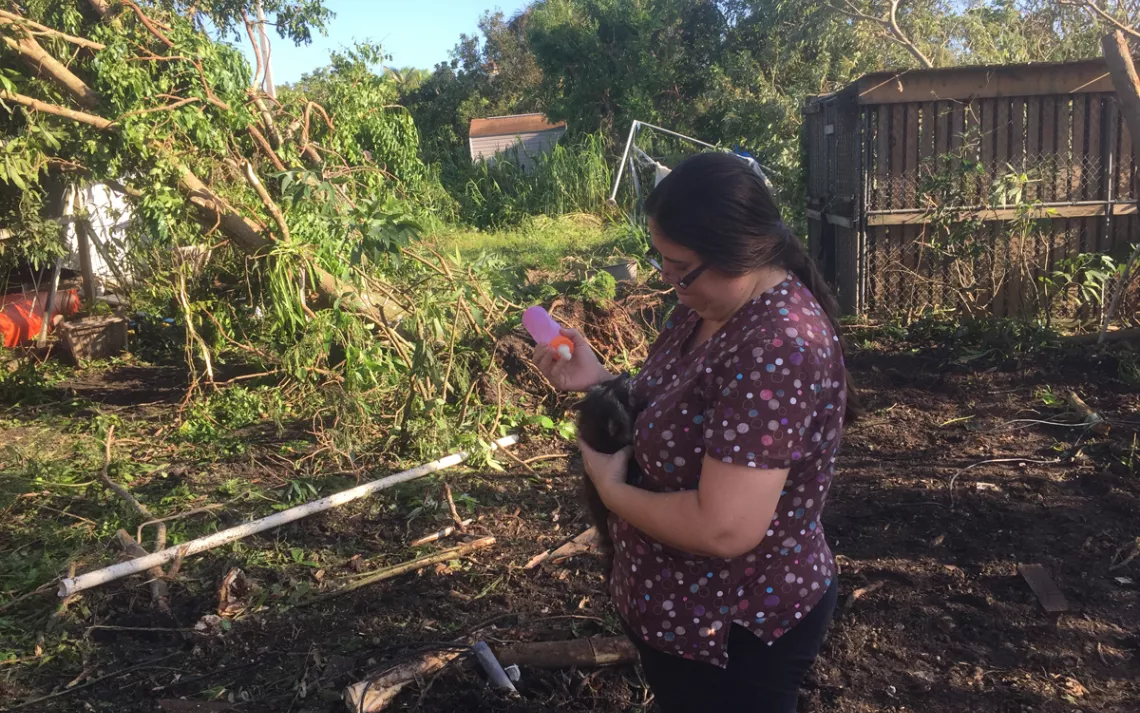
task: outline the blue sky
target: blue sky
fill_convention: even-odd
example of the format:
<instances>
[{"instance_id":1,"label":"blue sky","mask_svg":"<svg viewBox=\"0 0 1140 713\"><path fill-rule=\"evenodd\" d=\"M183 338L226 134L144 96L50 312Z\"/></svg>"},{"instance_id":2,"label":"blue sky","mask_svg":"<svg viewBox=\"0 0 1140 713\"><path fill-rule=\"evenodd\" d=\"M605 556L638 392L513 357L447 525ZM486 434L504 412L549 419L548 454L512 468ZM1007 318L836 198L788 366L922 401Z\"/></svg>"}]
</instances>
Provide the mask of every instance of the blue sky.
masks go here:
<instances>
[{"instance_id":1,"label":"blue sky","mask_svg":"<svg viewBox=\"0 0 1140 713\"><path fill-rule=\"evenodd\" d=\"M295 81L304 73L325 65L330 51L350 46L356 40L369 40L380 43L392 57L391 66L400 67L411 66L428 69L449 58L449 52L458 42L461 33L476 33L479 17L487 10L502 10L508 17L529 4L524 0L326 0L326 6L337 15L327 26L327 37L315 36L311 45L299 47L277 37L274 31L270 31L274 79L277 84ZM253 58L247 40L239 44L253 67Z\"/></svg>"}]
</instances>

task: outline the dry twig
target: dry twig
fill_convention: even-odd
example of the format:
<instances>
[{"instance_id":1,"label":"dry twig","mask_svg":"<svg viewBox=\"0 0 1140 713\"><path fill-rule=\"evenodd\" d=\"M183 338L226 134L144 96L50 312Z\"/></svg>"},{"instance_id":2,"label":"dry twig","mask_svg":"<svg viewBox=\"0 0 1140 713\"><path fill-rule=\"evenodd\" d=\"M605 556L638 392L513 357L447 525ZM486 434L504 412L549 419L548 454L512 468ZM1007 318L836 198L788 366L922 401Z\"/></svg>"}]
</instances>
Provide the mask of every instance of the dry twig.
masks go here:
<instances>
[{"instance_id":1,"label":"dry twig","mask_svg":"<svg viewBox=\"0 0 1140 713\"><path fill-rule=\"evenodd\" d=\"M445 495L449 508L450 515L457 529L462 533L466 533L466 527L463 520L459 516L451 491L450 485L445 484Z\"/></svg>"},{"instance_id":2,"label":"dry twig","mask_svg":"<svg viewBox=\"0 0 1140 713\"><path fill-rule=\"evenodd\" d=\"M485 537L464 544L451 549L365 574L354 581L345 584L339 588L303 601L299 606L312 603L316 601L339 596L357 589L435 564L462 557L474 551L492 546L496 543L496 537Z\"/></svg>"},{"instance_id":3,"label":"dry twig","mask_svg":"<svg viewBox=\"0 0 1140 713\"><path fill-rule=\"evenodd\" d=\"M149 519L153 517L147 508L140 503L125 487L113 481L109 475L114 429L112 424L107 430L104 451L105 460L100 475L102 481L138 514Z\"/></svg>"}]
</instances>

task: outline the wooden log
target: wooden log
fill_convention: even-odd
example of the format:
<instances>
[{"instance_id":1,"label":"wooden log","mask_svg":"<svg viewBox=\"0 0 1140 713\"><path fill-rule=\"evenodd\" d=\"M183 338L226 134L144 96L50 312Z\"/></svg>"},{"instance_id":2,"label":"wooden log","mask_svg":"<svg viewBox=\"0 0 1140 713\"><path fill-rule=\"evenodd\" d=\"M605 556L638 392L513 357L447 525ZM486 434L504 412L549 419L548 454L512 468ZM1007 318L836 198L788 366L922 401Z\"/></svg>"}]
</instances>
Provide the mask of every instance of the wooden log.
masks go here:
<instances>
[{"instance_id":1,"label":"wooden log","mask_svg":"<svg viewBox=\"0 0 1140 713\"><path fill-rule=\"evenodd\" d=\"M550 560L560 560L589 551L597 547L600 541L596 527L592 527L563 542L552 550L547 550L531 558L524 566L524 570L530 570Z\"/></svg>"},{"instance_id":2,"label":"wooden log","mask_svg":"<svg viewBox=\"0 0 1140 713\"><path fill-rule=\"evenodd\" d=\"M1018 565L1018 571L1028 584L1046 611L1050 613L1059 613L1067 611L1069 607L1064 595L1047 573L1042 565L1038 564Z\"/></svg>"},{"instance_id":3,"label":"wooden log","mask_svg":"<svg viewBox=\"0 0 1140 713\"><path fill-rule=\"evenodd\" d=\"M1097 333L1080 334L1063 336L1059 338L1060 342L1066 345L1089 345L1098 343L1098 341L1110 342L1115 341L1127 341L1140 339L1140 328L1130 328L1107 332L1103 338Z\"/></svg>"},{"instance_id":4,"label":"wooden log","mask_svg":"<svg viewBox=\"0 0 1140 713\"><path fill-rule=\"evenodd\" d=\"M564 641L509 644L495 648L500 664L507 665L515 664L545 669L562 669L574 667L589 668L631 664L639 660L636 646L625 636L613 637L595 637Z\"/></svg>"},{"instance_id":5,"label":"wooden log","mask_svg":"<svg viewBox=\"0 0 1140 713\"><path fill-rule=\"evenodd\" d=\"M161 611L167 614L171 613L169 593L169 588L164 578L164 573L161 567L156 565L147 570L147 574L151 577L150 586L153 604ZM135 541L125 529L118 529L117 537L125 552L134 558L145 557L149 554L139 543Z\"/></svg>"},{"instance_id":6,"label":"wooden log","mask_svg":"<svg viewBox=\"0 0 1140 713\"><path fill-rule=\"evenodd\" d=\"M343 692L347 710L351 713L375 713L384 709L407 684L440 670L460 655L460 651L443 651L431 653L418 660L398 665L375 677L363 680L347 687Z\"/></svg>"}]
</instances>

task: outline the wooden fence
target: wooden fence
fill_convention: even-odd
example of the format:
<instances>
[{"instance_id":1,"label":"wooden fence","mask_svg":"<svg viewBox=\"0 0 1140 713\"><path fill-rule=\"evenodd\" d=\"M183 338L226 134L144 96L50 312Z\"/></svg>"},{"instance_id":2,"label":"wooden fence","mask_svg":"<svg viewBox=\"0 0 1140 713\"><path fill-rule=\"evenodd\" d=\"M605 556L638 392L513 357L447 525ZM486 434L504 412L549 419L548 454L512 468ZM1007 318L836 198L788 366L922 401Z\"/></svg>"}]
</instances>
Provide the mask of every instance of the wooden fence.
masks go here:
<instances>
[{"instance_id":1,"label":"wooden fence","mask_svg":"<svg viewBox=\"0 0 1140 713\"><path fill-rule=\"evenodd\" d=\"M917 313L947 308L1012 317L1065 310L1071 291L1051 292L1043 278L1073 267L1071 258L1088 253L1126 254L1139 226L1133 184L1133 149L1104 62L1094 60L1068 63L926 70L869 74L835 94L811 98L804 106L803 138L807 168L809 243L849 314Z\"/></svg>"}]
</instances>

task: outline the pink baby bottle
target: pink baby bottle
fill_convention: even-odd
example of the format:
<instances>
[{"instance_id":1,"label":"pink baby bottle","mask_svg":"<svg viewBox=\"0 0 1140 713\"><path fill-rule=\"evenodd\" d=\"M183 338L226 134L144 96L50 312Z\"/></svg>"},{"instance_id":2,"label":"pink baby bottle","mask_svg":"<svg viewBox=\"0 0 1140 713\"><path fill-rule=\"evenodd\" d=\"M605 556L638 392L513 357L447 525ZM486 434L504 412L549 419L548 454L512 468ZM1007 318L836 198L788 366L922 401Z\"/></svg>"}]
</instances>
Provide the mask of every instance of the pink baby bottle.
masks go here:
<instances>
[{"instance_id":1,"label":"pink baby bottle","mask_svg":"<svg viewBox=\"0 0 1140 713\"><path fill-rule=\"evenodd\" d=\"M561 359L568 360L572 357L573 349L573 341L561 334L561 327L548 313L543 307L535 305L525 310L522 319L523 326L537 343L546 344L555 349Z\"/></svg>"}]
</instances>

